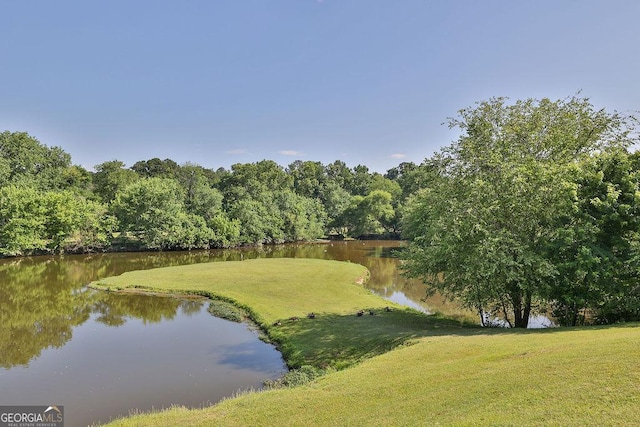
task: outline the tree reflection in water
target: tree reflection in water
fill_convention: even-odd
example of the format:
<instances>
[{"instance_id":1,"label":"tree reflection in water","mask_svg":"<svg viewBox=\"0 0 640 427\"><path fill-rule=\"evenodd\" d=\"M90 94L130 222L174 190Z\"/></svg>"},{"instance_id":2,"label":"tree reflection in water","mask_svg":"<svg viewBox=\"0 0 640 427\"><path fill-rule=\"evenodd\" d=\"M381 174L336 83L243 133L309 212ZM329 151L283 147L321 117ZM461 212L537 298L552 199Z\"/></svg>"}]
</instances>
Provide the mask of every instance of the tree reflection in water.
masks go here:
<instances>
[{"instance_id":1,"label":"tree reflection in water","mask_svg":"<svg viewBox=\"0 0 640 427\"><path fill-rule=\"evenodd\" d=\"M154 323L173 318L180 307L185 314L198 312L201 301L181 301L173 298L138 295L118 295L87 289L84 285L115 270L113 258L106 256L95 257L79 257L25 258L0 261L0 349L0 367L27 366L31 360L39 356L44 349L61 347L72 338L73 328L87 321L92 314L97 314L96 320L110 326L123 325L127 318L139 318L145 322ZM145 263L147 268L161 264L152 259ZM183 258L173 262L185 262L192 258ZM136 261L131 264L139 268L141 263Z\"/></svg>"}]
</instances>

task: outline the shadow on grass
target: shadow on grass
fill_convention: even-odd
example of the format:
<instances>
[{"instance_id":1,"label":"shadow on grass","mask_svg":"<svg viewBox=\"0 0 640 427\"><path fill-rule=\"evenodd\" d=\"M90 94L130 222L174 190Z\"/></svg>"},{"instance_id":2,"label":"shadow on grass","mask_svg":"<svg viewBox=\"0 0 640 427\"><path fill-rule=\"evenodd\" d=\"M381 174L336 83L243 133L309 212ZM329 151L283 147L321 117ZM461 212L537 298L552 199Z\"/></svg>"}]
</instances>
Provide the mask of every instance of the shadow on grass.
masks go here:
<instances>
[{"instance_id":1,"label":"shadow on grass","mask_svg":"<svg viewBox=\"0 0 640 427\"><path fill-rule=\"evenodd\" d=\"M320 368L328 368L343 369L368 358L382 354L402 345L406 345L415 339L427 336L459 334L470 335L488 332L478 327L464 326L459 322L434 315L429 315L411 310L396 310L387 312L378 308L373 311L374 315L369 314L369 309L365 309L362 316L325 313L316 313L315 318L303 318L296 320L286 319L275 325L269 327L269 334L274 341L278 343L281 351L290 368L297 368L304 365L309 365Z\"/></svg>"},{"instance_id":2,"label":"shadow on grass","mask_svg":"<svg viewBox=\"0 0 640 427\"><path fill-rule=\"evenodd\" d=\"M366 308L362 316L330 313L316 313L315 318L288 319L279 321L279 325L269 326L268 333L272 340L277 344L288 366L293 369L306 365L322 369L330 368L343 369L369 358L379 355L423 337L449 335L466 336L512 334L553 334L573 330L588 330L627 327L639 327L638 323L570 328L526 329L485 328L479 326L463 324L456 320L448 319L440 315L429 315L409 309L399 309L389 312L377 308L372 311L376 314L371 316Z\"/></svg>"}]
</instances>

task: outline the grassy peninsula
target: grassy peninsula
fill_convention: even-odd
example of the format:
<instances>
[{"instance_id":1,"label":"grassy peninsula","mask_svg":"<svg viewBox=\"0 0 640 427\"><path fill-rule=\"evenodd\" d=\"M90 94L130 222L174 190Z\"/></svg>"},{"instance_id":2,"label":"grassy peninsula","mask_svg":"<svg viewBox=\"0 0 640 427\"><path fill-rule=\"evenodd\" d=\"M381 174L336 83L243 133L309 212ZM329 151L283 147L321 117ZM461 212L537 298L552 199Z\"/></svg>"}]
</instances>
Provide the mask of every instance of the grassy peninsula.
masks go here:
<instances>
[{"instance_id":1,"label":"grassy peninsula","mask_svg":"<svg viewBox=\"0 0 640 427\"><path fill-rule=\"evenodd\" d=\"M361 285L368 279L369 271L359 264L315 259L282 258L210 263L127 272L119 276L103 279L93 284L94 288L125 292L148 292L178 294L193 294L229 301L245 310L271 341L277 344L290 368L308 365L323 369L330 368L342 369L360 361L385 352L415 338L436 332L442 329L461 328L460 323L435 316L429 316L395 305L372 293ZM312 312L315 318L307 318Z\"/></svg>"},{"instance_id":2,"label":"grassy peninsula","mask_svg":"<svg viewBox=\"0 0 640 427\"><path fill-rule=\"evenodd\" d=\"M514 331L464 327L457 322L402 309L372 294L358 283L366 279L368 272L364 267L355 264L309 259L263 259L238 262L200 264L126 273L94 283L93 287L115 291L187 293L229 300L244 308L272 339L279 344L289 365L343 368L304 386L244 394L208 408L194 410L178 407L165 411L115 420L112 426L309 425L639 425L640 417L637 408L640 404L640 325L527 331ZM315 318L306 317L313 311Z\"/></svg>"}]
</instances>

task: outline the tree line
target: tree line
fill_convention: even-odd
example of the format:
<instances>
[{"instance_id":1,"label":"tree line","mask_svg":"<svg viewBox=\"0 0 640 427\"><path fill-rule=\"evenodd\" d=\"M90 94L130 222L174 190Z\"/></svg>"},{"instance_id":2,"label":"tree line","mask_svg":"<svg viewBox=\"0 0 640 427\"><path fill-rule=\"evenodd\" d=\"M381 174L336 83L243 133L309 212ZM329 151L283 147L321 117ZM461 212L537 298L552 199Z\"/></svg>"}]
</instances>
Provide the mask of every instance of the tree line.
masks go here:
<instances>
[{"instance_id":1,"label":"tree line","mask_svg":"<svg viewBox=\"0 0 640 427\"><path fill-rule=\"evenodd\" d=\"M327 165L313 161L295 161L285 168L270 160L232 165L229 170L222 168L214 170L190 163L180 165L170 159L141 160L129 167L119 160L110 160L95 166L94 172L72 163L70 155L58 147L48 147L27 133L6 131L0 134L0 255L15 256L48 253L70 253L123 249L169 250L217 248L311 240L323 237L399 236L400 208L416 187L427 181L421 177L423 171L420 165L404 163L384 174L373 172L361 165L351 168L339 160Z\"/></svg>"},{"instance_id":2,"label":"tree line","mask_svg":"<svg viewBox=\"0 0 640 427\"><path fill-rule=\"evenodd\" d=\"M476 311L487 327L499 319L515 327L527 327L530 317L550 306L561 324L604 323L640 319L640 153L630 151L638 141L636 117L595 108L586 98L573 97L557 101L530 99L513 102L496 97L460 111L448 124L460 130L460 138L420 164L404 162L380 175L361 165L351 168L339 159L327 165L313 161L296 161L285 167L268 160L213 170L194 164L155 159L139 161L129 167L117 159L98 164L93 172L72 164L70 155L57 147L47 147L25 132L0 133L0 256L17 256L38 253L82 252L115 249L134 250L204 249L310 240L330 236L352 237L389 236L406 238L410 244L402 255L404 274L423 280L430 292L437 291Z\"/></svg>"}]
</instances>

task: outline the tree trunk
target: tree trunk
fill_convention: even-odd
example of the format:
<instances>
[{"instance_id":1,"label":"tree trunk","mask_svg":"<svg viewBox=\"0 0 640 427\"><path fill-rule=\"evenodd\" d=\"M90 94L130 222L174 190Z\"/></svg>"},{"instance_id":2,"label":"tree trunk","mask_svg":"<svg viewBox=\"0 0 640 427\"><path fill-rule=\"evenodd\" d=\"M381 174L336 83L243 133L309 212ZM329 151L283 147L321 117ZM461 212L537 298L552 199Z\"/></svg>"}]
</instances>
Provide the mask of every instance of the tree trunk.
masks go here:
<instances>
[{"instance_id":1,"label":"tree trunk","mask_svg":"<svg viewBox=\"0 0 640 427\"><path fill-rule=\"evenodd\" d=\"M531 292L526 290L525 295L525 305L523 308L523 317L522 315L523 328L527 328L531 312L532 299Z\"/></svg>"},{"instance_id":2,"label":"tree trunk","mask_svg":"<svg viewBox=\"0 0 640 427\"><path fill-rule=\"evenodd\" d=\"M524 302L523 300L522 293L520 291L512 293L512 298L514 317L514 328L527 328L531 310L532 297L529 291L525 292Z\"/></svg>"}]
</instances>

